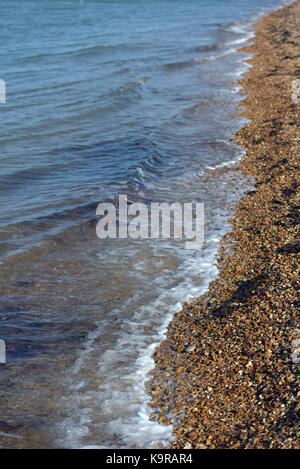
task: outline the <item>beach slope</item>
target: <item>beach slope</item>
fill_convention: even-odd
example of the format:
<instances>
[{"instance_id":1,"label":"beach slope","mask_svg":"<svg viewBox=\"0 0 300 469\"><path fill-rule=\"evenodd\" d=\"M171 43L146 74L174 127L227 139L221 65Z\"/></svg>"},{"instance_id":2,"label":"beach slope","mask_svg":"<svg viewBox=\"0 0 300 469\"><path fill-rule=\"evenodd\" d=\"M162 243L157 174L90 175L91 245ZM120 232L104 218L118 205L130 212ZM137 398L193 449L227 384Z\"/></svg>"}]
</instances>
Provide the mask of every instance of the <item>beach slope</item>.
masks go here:
<instances>
[{"instance_id":1,"label":"beach slope","mask_svg":"<svg viewBox=\"0 0 300 469\"><path fill-rule=\"evenodd\" d=\"M241 111L250 121L236 135L237 143L246 150L238 169L254 179L253 190L247 192L237 204L229 233L222 238L218 259L219 277L211 283L208 293L193 302L185 305L183 310L176 314L168 329L167 336L154 353L155 365L150 382L152 397L153 417L162 423L173 423L175 439L170 448L298 448L300 440L299 415L299 385L300 323L297 290L299 286L299 176L300 104L292 82L300 77L300 2L298 1L260 19L255 28L255 37L252 44L242 50L253 54L249 62L252 66L240 83L247 98L241 101Z\"/></svg>"}]
</instances>

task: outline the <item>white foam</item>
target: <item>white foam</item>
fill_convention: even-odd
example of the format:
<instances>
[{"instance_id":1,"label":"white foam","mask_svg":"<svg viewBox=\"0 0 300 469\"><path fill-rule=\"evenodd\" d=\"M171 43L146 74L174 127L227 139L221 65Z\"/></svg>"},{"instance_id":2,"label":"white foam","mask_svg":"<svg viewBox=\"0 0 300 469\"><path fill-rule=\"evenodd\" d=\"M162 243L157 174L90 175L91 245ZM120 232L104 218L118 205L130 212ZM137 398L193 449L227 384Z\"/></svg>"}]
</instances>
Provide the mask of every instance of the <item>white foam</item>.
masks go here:
<instances>
[{"instance_id":1,"label":"white foam","mask_svg":"<svg viewBox=\"0 0 300 469\"><path fill-rule=\"evenodd\" d=\"M63 445L69 447L91 447L84 444L84 439L89 433L95 414L100 405L106 418L105 430L108 434L117 435L119 448L132 448L137 447L150 448L159 445L165 445L172 440L173 428L150 420L151 411L148 405L150 397L145 390L145 382L148 378L147 374L154 366L154 362L151 356L155 348L165 337L166 329L174 314L182 308L182 302L202 294L207 288L211 279L217 275L217 269L214 263L218 240L212 236L208 241L205 254L201 252L195 257L192 253L188 258L184 247L180 248L187 258L179 268L177 274L184 279L174 287L167 289L164 281L160 278L161 286L159 295L149 304L140 306L135 312L132 318L123 325L113 349L107 349L100 357L97 353L97 342L103 334L103 322L95 332L90 333L84 349L76 361L69 376L67 386L70 394L66 397L71 415L61 425L65 437ZM86 389L88 379L83 379L81 375L85 369L90 367L92 362L97 367L96 376L101 379L99 386L95 387L94 383ZM161 322L159 326L149 335L145 334L144 330L154 319L155 323ZM119 371L119 375L112 375L111 370L118 369L117 363L121 360L125 362L124 367ZM92 447L98 448L111 447L105 441L103 446L99 441L99 445L93 443ZM196 277L200 283L194 283ZM130 362L136 353L136 359ZM200 272L205 273L201 277Z\"/></svg>"},{"instance_id":2,"label":"white foam","mask_svg":"<svg viewBox=\"0 0 300 469\"><path fill-rule=\"evenodd\" d=\"M253 31L249 32L242 37L240 38L225 42L222 44L223 46L238 45L239 45L246 42L250 39L254 37L255 35Z\"/></svg>"},{"instance_id":3,"label":"white foam","mask_svg":"<svg viewBox=\"0 0 300 469\"><path fill-rule=\"evenodd\" d=\"M223 51L218 54L208 56L199 58L194 58L195 62L203 63L204 62L213 61L228 55L232 54L236 52L236 50L235 48L231 48Z\"/></svg>"}]
</instances>

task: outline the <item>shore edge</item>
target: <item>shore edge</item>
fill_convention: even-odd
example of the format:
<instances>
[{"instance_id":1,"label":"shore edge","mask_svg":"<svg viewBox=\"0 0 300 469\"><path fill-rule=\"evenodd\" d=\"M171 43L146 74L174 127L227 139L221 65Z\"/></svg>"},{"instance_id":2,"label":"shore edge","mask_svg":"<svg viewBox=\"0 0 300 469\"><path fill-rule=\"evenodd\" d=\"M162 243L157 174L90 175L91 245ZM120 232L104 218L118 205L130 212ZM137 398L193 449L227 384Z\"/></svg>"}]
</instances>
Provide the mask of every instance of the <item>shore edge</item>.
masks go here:
<instances>
[{"instance_id":1,"label":"shore edge","mask_svg":"<svg viewBox=\"0 0 300 469\"><path fill-rule=\"evenodd\" d=\"M175 440L169 447L181 449L230 448L299 448L300 434L299 416L300 334L299 301L296 294L299 283L299 182L296 175L299 170L300 104L293 100L293 81L300 78L300 14L300 0L267 15L256 24L253 44L241 49L253 55L248 62L253 66L239 82L247 97L241 101L241 113L250 121L236 135L236 141L246 151L237 169L254 178L254 187L237 203L230 230L222 239L217 261L220 274L210 285L208 292L193 302L185 304L182 310L176 314L169 325L166 338L156 350L153 356L155 363L148 386L152 398L153 418L162 424L173 424Z\"/></svg>"}]
</instances>

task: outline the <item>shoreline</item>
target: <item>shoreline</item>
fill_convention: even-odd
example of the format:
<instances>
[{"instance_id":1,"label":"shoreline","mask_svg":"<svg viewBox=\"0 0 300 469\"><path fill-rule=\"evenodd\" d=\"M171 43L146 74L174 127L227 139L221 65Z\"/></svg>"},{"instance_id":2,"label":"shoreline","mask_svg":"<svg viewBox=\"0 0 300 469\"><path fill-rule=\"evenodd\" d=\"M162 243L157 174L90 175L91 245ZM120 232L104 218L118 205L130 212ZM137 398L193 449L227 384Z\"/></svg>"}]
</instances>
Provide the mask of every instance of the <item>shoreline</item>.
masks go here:
<instances>
[{"instance_id":1,"label":"shoreline","mask_svg":"<svg viewBox=\"0 0 300 469\"><path fill-rule=\"evenodd\" d=\"M210 285L208 291L195 301L185 304L182 310L175 315L169 325L166 338L154 352L155 365L148 386L152 395L153 418L162 424L173 424L175 440L169 447L182 449L227 448L298 448L300 439L299 412L299 365L296 352L300 335L299 305L296 293L299 274L297 259L300 244L297 240L299 217L297 196L299 192L296 171L299 154L300 128L300 104L292 102L292 81L300 77L300 56L296 54L300 47L300 0L271 13L259 20L255 27L255 37L251 39L252 44L239 50L253 54L246 62L253 65L239 82L246 97L240 102L242 115L250 121L236 133L236 142L246 151L236 169L255 180L253 190L249 191L236 203L230 231L222 237L218 258L219 275Z\"/></svg>"}]
</instances>

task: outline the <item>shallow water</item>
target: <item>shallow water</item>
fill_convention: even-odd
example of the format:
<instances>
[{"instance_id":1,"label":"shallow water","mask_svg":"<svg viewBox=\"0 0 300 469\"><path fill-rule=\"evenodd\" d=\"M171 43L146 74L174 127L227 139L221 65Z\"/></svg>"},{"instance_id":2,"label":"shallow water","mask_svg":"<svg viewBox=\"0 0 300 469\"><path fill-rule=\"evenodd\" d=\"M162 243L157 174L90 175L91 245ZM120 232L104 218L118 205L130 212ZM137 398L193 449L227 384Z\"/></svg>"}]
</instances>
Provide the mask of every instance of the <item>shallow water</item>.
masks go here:
<instances>
[{"instance_id":1,"label":"shallow water","mask_svg":"<svg viewBox=\"0 0 300 469\"><path fill-rule=\"evenodd\" d=\"M236 51L252 36L251 25L258 16L282 3L278 1L209 1L184 0L62 1L3 0L1 20L1 78L7 82L7 103L0 105L1 132L0 139L0 252L1 324L0 337L7 343L7 363L1 366L1 398L0 437L3 447L103 447L117 448L148 447L166 443L172 436L172 429L150 421L144 384L147 372L153 365L150 354L163 336L167 323L187 297L201 295L217 272L214 261L220 235L229 228L226 223L235 201L246 187L238 174L220 169L233 166L241 152L232 142L232 133L244 123L235 113L241 96L236 81L247 68L243 61L247 56ZM95 229L97 203L104 201L117 202L119 194L127 194L129 202L205 202L205 245L200 251L184 249L184 240L98 240Z\"/></svg>"}]
</instances>

